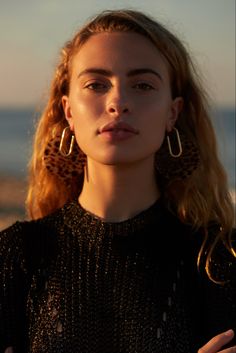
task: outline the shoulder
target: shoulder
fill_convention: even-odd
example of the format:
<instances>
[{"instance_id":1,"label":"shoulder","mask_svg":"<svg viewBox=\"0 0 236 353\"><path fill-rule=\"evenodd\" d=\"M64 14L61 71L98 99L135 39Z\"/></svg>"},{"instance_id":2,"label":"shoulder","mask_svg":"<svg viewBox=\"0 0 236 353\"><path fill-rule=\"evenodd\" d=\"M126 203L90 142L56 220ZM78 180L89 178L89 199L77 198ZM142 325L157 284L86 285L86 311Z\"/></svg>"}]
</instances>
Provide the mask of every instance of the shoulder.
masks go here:
<instances>
[{"instance_id":1,"label":"shoulder","mask_svg":"<svg viewBox=\"0 0 236 353\"><path fill-rule=\"evenodd\" d=\"M23 222L20 222L18 221L16 222L7 228L1 231L0 232L0 244L6 244L6 245L10 243L16 239L21 232L22 231L22 227L21 226ZM2 246L1 248L0 246L0 252L1 250Z\"/></svg>"},{"instance_id":2,"label":"shoulder","mask_svg":"<svg viewBox=\"0 0 236 353\"><path fill-rule=\"evenodd\" d=\"M230 327L236 330L236 257L232 250L226 245L224 241L220 239L215 246L212 252L209 264L209 272L212 278L209 278L203 268L200 274L202 274L200 283L201 285L201 296L202 294L206 331L209 332L209 337L216 335L217 332L224 331L229 327ZM235 243L236 230L234 228L231 233L227 236L232 239L232 247Z\"/></svg>"},{"instance_id":3,"label":"shoulder","mask_svg":"<svg viewBox=\"0 0 236 353\"><path fill-rule=\"evenodd\" d=\"M7 261L8 258L18 254L20 255L22 247L22 240L23 226L23 222L18 221L12 225L4 230L0 232L0 262Z\"/></svg>"},{"instance_id":4,"label":"shoulder","mask_svg":"<svg viewBox=\"0 0 236 353\"><path fill-rule=\"evenodd\" d=\"M229 245L226 245L222 240L219 245L216 249L216 255L219 259L218 263L219 263L218 267L220 268L221 272L223 271L230 276L231 281L233 284L235 291L235 295L236 293L236 229L234 228L231 233L231 234L228 235L229 240Z\"/></svg>"},{"instance_id":5,"label":"shoulder","mask_svg":"<svg viewBox=\"0 0 236 353\"><path fill-rule=\"evenodd\" d=\"M55 224L55 219L56 221L55 215L50 215L36 220L32 220L18 221L13 224L4 230L0 231L0 244L5 246L16 245L28 240L34 239L34 241L38 239L40 235L50 228L50 229L54 228Z\"/></svg>"},{"instance_id":6,"label":"shoulder","mask_svg":"<svg viewBox=\"0 0 236 353\"><path fill-rule=\"evenodd\" d=\"M230 288L234 291L236 296L236 245L236 229L232 229L232 231L223 238L220 237L219 232L219 228L211 227L208 233L208 237L202 245L202 253L200 267L200 272L205 283L209 283L214 288L220 288L220 290ZM209 274L212 280L210 280L206 272L206 266Z\"/></svg>"},{"instance_id":7,"label":"shoulder","mask_svg":"<svg viewBox=\"0 0 236 353\"><path fill-rule=\"evenodd\" d=\"M213 247L212 256L212 262L214 263L225 264L229 264L231 268L236 266L236 230L234 227L231 232L224 237L223 239L219 237L219 239L216 243L215 247ZM212 230L209 234L209 239L210 243L214 244L215 237L219 234L213 231L212 233Z\"/></svg>"},{"instance_id":8,"label":"shoulder","mask_svg":"<svg viewBox=\"0 0 236 353\"><path fill-rule=\"evenodd\" d=\"M16 222L11 226L0 232L0 266L9 262L18 262L22 267L22 263L27 268L33 268L43 262L55 253L57 241L57 231L61 219L60 215L61 211L60 209L53 214L36 220Z\"/></svg>"}]
</instances>

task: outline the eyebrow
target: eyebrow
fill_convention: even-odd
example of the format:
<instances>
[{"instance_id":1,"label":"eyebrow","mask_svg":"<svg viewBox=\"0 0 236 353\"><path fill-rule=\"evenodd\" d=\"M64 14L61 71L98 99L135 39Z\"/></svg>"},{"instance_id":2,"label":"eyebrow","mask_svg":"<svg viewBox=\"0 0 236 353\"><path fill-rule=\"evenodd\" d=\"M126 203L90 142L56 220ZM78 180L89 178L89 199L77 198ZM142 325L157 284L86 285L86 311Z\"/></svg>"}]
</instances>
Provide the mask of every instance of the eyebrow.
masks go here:
<instances>
[{"instance_id":1,"label":"eyebrow","mask_svg":"<svg viewBox=\"0 0 236 353\"><path fill-rule=\"evenodd\" d=\"M89 74L99 74L107 77L111 77L115 75L113 73L112 71L100 68L89 68L82 71L78 74L78 78L79 78L84 75ZM156 76L162 81L163 81L163 79L159 72L156 71L150 68L138 68L136 69L135 69L128 71L127 76L128 77L150 73Z\"/></svg>"}]
</instances>

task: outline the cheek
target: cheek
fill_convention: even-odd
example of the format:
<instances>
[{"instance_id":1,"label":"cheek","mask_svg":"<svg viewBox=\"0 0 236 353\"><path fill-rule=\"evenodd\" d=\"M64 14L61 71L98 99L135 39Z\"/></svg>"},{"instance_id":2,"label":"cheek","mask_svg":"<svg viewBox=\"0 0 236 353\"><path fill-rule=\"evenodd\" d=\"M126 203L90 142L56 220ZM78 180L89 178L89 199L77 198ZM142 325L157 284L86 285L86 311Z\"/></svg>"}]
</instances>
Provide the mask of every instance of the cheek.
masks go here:
<instances>
[{"instance_id":1,"label":"cheek","mask_svg":"<svg viewBox=\"0 0 236 353\"><path fill-rule=\"evenodd\" d=\"M88 116L81 113L79 117L74 120L75 121L74 126L74 132L76 139L77 143L82 150L86 153L87 150L90 145L91 147L91 141L94 141L95 133L96 133L96 129L93 124L91 120Z\"/></svg>"},{"instance_id":2,"label":"cheek","mask_svg":"<svg viewBox=\"0 0 236 353\"><path fill-rule=\"evenodd\" d=\"M144 129L144 139L149 147L150 145L153 150L158 150L162 144L163 141L166 133L167 124L168 118L167 120L168 115L167 115L166 111L159 111L158 110L148 115L147 116L143 125Z\"/></svg>"},{"instance_id":3,"label":"cheek","mask_svg":"<svg viewBox=\"0 0 236 353\"><path fill-rule=\"evenodd\" d=\"M150 130L149 128L146 138L147 144L151 145L153 150L158 150L162 144L163 140L164 140L165 134L166 129L164 124L153 124L151 128Z\"/></svg>"},{"instance_id":4,"label":"cheek","mask_svg":"<svg viewBox=\"0 0 236 353\"><path fill-rule=\"evenodd\" d=\"M82 137L87 135L88 133L89 126L88 121L87 121L82 117L80 116L75 119L74 120L74 128L76 137L81 140Z\"/></svg>"},{"instance_id":5,"label":"cheek","mask_svg":"<svg viewBox=\"0 0 236 353\"><path fill-rule=\"evenodd\" d=\"M103 104L102 100L95 99L92 95L87 93L80 90L74 90L74 91L70 98L70 103L72 111L72 114L74 114L74 116L86 116L88 119L96 116L101 113L103 108Z\"/></svg>"},{"instance_id":6,"label":"cheek","mask_svg":"<svg viewBox=\"0 0 236 353\"><path fill-rule=\"evenodd\" d=\"M72 115L75 121L77 118L77 120L86 115L88 115L88 113L92 108L91 103L87 102L83 99L76 99L78 100L73 100L73 102L71 104Z\"/></svg>"},{"instance_id":7,"label":"cheek","mask_svg":"<svg viewBox=\"0 0 236 353\"><path fill-rule=\"evenodd\" d=\"M83 127L83 125L79 126L81 125L77 122L75 125L74 129L74 133L76 140L77 143L81 150L86 153L86 142L87 138L86 131Z\"/></svg>"},{"instance_id":8,"label":"cheek","mask_svg":"<svg viewBox=\"0 0 236 353\"><path fill-rule=\"evenodd\" d=\"M165 131L170 115L170 109L168 105L164 105L161 101L160 104L156 103L151 106L147 107L146 111L143 112L143 116L144 114L145 116L144 124L147 124L147 129L148 127L151 131L158 131L162 132L163 130Z\"/></svg>"}]
</instances>

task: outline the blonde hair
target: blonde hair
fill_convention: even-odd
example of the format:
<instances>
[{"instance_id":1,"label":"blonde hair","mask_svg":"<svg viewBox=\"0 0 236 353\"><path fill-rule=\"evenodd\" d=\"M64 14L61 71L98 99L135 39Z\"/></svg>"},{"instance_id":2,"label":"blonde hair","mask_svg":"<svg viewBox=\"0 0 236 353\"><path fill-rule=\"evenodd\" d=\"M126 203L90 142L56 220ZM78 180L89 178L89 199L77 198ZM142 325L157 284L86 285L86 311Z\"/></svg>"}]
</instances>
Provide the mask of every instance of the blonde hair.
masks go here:
<instances>
[{"instance_id":1,"label":"blonde hair","mask_svg":"<svg viewBox=\"0 0 236 353\"><path fill-rule=\"evenodd\" d=\"M105 11L92 19L76 34L72 40L67 42L61 52L61 56L52 82L49 100L40 120L36 131L34 143L34 150L30 166L28 194L26 204L30 217L34 219L47 215L60 207L66 202L78 196L83 180L75 180L72 185L65 186L56 176L51 175L45 167L43 160L44 151L54 132L59 135L67 124L64 114L61 100L63 95L68 95L71 72L72 60L79 49L92 35L102 32L136 32L148 38L164 56L169 65L172 94L173 98L181 95L184 100L184 107L178 119L178 126L194 143L198 147L200 156L200 165L190 178L178 184L174 183L163 191L170 205L174 206L175 212L181 220L192 225L197 228L207 229L210 222L220 225L220 230L216 236L214 244L221 238L232 251L230 235L233 224L233 207L229 193L226 174L218 158L216 138L209 115L208 99L189 54L180 40L162 25L150 17L140 12L131 10L116 10L112 11ZM206 268L208 272L210 257L207 257ZM211 256L213 247L208 251Z\"/></svg>"}]
</instances>

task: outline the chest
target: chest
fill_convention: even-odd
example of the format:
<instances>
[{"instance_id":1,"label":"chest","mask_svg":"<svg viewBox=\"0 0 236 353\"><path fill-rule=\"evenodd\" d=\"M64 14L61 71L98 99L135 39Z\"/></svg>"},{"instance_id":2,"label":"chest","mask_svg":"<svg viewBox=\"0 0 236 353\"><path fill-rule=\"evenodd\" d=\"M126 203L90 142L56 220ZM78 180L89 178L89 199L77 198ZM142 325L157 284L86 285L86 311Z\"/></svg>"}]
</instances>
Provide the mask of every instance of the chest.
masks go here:
<instances>
[{"instance_id":1,"label":"chest","mask_svg":"<svg viewBox=\"0 0 236 353\"><path fill-rule=\"evenodd\" d=\"M44 280L39 281L40 275L34 275L28 299L28 307L30 326L31 348L32 352L50 352L58 346L57 352L75 351L73 347L78 347L78 351L85 352L130 352L157 352L159 348L161 352L184 352L181 346L189 347L191 338L191 315L187 299L185 261L180 258L174 262L168 261L159 261L152 253L150 247L131 247L109 239L103 242L81 242L71 239L67 247L62 247Z\"/></svg>"}]
</instances>

